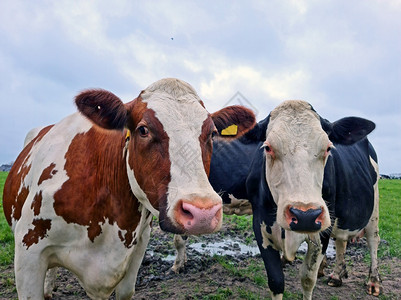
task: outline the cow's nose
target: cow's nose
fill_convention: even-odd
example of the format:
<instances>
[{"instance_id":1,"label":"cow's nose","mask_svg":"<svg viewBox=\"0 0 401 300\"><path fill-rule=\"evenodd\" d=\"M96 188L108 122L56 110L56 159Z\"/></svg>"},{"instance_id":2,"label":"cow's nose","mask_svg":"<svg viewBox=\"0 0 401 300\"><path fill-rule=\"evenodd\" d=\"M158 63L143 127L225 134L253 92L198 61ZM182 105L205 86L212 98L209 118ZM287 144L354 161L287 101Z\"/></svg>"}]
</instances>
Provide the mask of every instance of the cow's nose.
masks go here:
<instances>
[{"instance_id":1,"label":"cow's nose","mask_svg":"<svg viewBox=\"0 0 401 300\"><path fill-rule=\"evenodd\" d=\"M294 207L288 207L286 213L286 220L289 225L291 230L299 232L305 232L303 233L320 231L322 226L322 219L323 209L321 208L314 209L312 208L305 211Z\"/></svg>"},{"instance_id":2,"label":"cow's nose","mask_svg":"<svg viewBox=\"0 0 401 300\"><path fill-rule=\"evenodd\" d=\"M193 202L181 201L181 202L176 210L176 220L184 227L187 234L192 234L194 235L211 233L219 229L222 219L222 204L220 203L209 206L203 206L202 202L194 204Z\"/></svg>"}]
</instances>

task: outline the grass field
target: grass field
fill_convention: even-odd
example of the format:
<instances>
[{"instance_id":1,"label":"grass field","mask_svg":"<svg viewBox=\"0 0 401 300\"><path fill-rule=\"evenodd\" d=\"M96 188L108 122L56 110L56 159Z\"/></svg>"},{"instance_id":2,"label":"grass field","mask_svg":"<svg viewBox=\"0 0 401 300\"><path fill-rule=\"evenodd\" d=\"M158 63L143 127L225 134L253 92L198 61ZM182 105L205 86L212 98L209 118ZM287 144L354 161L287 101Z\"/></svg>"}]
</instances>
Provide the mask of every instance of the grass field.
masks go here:
<instances>
[{"instance_id":1,"label":"grass field","mask_svg":"<svg viewBox=\"0 0 401 300\"><path fill-rule=\"evenodd\" d=\"M8 265L12 263L14 254L14 242L13 235L4 215L2 202L3 190L4 185L8 172L0 172L0 195L1 199L0 206L0 266Z\"/></svg>"},{"instance_id":2,"label":"grass field","mask_svg":"<svg viewBox=\"0 0 401 300\"><path fill-rule=\"evenodd\" d=\"M383 245L383 243L379 249L379 257L386 255L393 256L401 258L401 180L379 180L380 206L379 232L381 239L384 239L389 244Z\"/></svg>"},{"instance_id":3,"label":"grass field","mask_svg":"<svg viewBox=\"0 0 401 300\"><path fill-rule=\"evenodd\" d=\"M393 256L401 258L401 180L379 180L380 198L380 221L379 225L380 229L380 237L387 242L380 245L379 252L379 257L386 256ZM0 266L8 265L12 263L13 259L14 245L13 236L9 226L4 216L2 204L3 187L8 173L6 172L0 172L0 193L1 197L0 210ZM239 230L242 228L247 229L251 228L251 217L234 216L225 216L225 222L232 222L237 224Z\"/></svg>"}]
</instances>

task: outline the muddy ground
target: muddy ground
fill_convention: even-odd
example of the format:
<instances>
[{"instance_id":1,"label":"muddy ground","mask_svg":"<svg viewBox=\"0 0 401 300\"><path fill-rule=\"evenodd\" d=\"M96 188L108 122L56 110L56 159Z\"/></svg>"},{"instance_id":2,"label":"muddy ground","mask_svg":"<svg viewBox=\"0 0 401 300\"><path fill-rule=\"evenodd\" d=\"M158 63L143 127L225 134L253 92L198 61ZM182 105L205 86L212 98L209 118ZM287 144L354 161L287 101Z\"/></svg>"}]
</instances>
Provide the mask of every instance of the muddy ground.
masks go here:
<instances>
[{"instance_id":1,"label":"muddy ground","mask_svg":"<svg viewBox=\"0 0 401 300\"><path fill-rule=\"evenodd\" d=\"M161 232L159 227L153 226L151 241L139 272L134 299L271 299L266 281L266 277L261 257L250 253L240 253L238 243L233 242L223 247L222 253L230 250L233 255L222 255L212 256L200 253L195 249L187 249L188 261L184 270L179 274L174 274L170 269L173 263L172 259L175 254L172 235ZM383 288L380 298L367 295L366 288L369 261L365 256L367 252L366 241L361 243L350 245L347 251L347 265L349 276L343 283L342 287L335 288L327 286L325 277L319 279L315 289L313 299L401 299L401 259L386 257L379 260L380 271ZM89 299L73 275L60 267L57 278L57 289L54 293L53 299ZM236 232L233 226L225 224L219 233L207 236L189 238L187 243L204 243L202 247L209 243L230 239L245 243L253 236L252 232ZM298 271L302 262L302 252L292 264L285 265L286 291L283 299L302 299L301 288ZM17 299L14 282L13 271L13 265L0 268L0 299ZM329 274L334 265L334 260L328 259L329 266L324 273Z\"/></svg>"}]
</instances>

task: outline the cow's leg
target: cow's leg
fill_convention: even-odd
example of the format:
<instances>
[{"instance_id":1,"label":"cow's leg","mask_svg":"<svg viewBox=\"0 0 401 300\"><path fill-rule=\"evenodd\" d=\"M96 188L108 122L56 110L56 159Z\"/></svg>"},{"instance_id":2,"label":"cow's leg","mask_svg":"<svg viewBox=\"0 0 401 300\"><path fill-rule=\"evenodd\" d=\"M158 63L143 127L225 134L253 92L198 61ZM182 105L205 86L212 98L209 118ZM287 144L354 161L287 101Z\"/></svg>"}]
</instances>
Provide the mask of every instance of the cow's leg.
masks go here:
<instances>
[{"instance_id":1,"label":"cow's leg","mask_svg":"<svg viewBox=\"0 0 401 300\"><path fill-rule=\"evenodd\" d=\"M318 270L324 256L322 253L322 247L320 239L318 232L317 234L312 235L306 240L308 244L308 248L305 259L302 265L300 273L301 273L301 282L303 290L303 299L308 300L312 299L312 294L316 283Z\"/></svg>"},{"instance_id":2,"label":"cow's leg","mask_svg":"<svg viewBox=\"0 0 401 300\"><path fill-rule=\"evenodd\" d=\"M318 278L324 277L325 273L324 275L324 270L327 266L327 257L325 254L324 256L318 270L318 275L317 273Z\"/></svg>"},{"instance_id":3,"label":"cow's leg","mask_svg":"<svg viewBox=\"0 0 401 300\"><path fill-rule=\"evenodd\" d=\"M253 219L253 228L259 249L263 260L267 275L268 279L268 284L271 292L272 300L281 300L283 296L284 290L284 275L282 267L280 253L277 247L273 244L271 239L262 237L265 236L269 236L268 229L266 226L264 221L261 221L261 218L255 212Z\"/></svg>"},{"instance_id":4,"label":"cow's leg","mask_svg":"<svg viewBox=\"0 0 401 300\"><path fill-rule=\"evenodd\" d=\"M259 246L261 254L265 267L268 279L268 284L271 294L272 300L279 300L283 299L284 287L284 275L281 262L280 252L274 249L270 245L266 248Z\"/></svg>"},{"instance_id":5,"label":"cow's leg","mask_svg":"<svg viewBox=\"0 0 401 300\"><path fill-rule=\"evenodd\" d=\"M324 270L327 265L327 261L326 252L329 244L330 238L330 231L332 230L326 230L326 231L320 234L321 241L322 247L322 252L324 255L324 256L318 270L318 278L323 277L324 277Z\"/></svg>"},{"instance_id":6,"label":"cow's leg","mask_svg":"<svg viewBox=\"0 0 401 300\"><path fill-rule=\"evenodd\" d=\"M40 251L27 251L23 245L17 246L16 244L15 251L15 276L16 284L18 295L18 299L44 299L44 284L46 272L48 267L46 258L40 256Z\"/></svg>"},{"instance_id":7,"label":"cow's leg","mask_svg":"<svg viewBox=\"0 0 401 300\"><path fill-rule=\"evenodd\" d=\"M49 269L46 274L44 288L44 293L45 299L51 299L52 297L52 293L54 289L55 285L56 276L58 268L56 267Z\"/></svg>"},{"instance_id":8,"label":"cow's leg","mask_svg":"<svg viewBox=\"0 0 401 300\"><path fill-rule=\"evenodd\" d=\"M378 265L377 252L380 240L379 233L378 222L379 224L379 193L377 183L374 186L375 201L373 213L365 230L368 246L370 250L371 262L370 268L368 286L367 284L369 294L373 294L375 296L379 296L380 292L381 282L380 277L378 271Z\"/></svg>"},{"instance_id":9,"label":"cow's leg","mask_svg":"<svg viewBox=\"0 0 401 300\"><path fill-rule=\"evenodd\" d=\"M337 287L342 285L342 278L347 278L348 274L346 268L345 259L345 255L347 243L347 242L348 241L337 238L335 241L336 249L336 265L333 272L329 276L328 285Z\"/></svg>"},{"instance_id":10,"label":"cow's leg","mask_svg":"<svg viewBox=\"0 0 401 300\"><path fill-rule=\"evenodd\" d=\"M184 266L187 261L186 250L186 242L187 236L183 236L179 235L175 234L177 235L174 235L174 244L177 253L176 258L172 267L172 271L176 272L174 273L179 273L180 271Z\"/></svg>"},{"instance_id":11,"label":"cow's leg","mask_svg":"<svg viewBox=\"0 0 401 300\"><path fill-rule=\"evenodd\" d=\"M131 257L131 261L125 276L116 287L116 299L119 300L127 299L131 299L135 291L135 287L138 271L143 259L147 246L149 242L151 229L150 224L152 219L152 215L150 215L150 220L145 225L145 227L140 235L138 236L134 251Z\"/></svg>"},{"instance_id":12,"label":"cow's leg","mask_svg":"<svg viewBox=\"0 0 401 300\"><path fill-rule=\"evenodd\" d=\"M367 287L368 287L368 293L378 297L380 293L381 282L378 270L378 265L377 252L380 238L378 232L378 221L376 221L376 224L367 224L373 228L366 228L366 235L368 246L370 250L371 264L370 263L369 279Z\"/></svg>"}]
</instances>

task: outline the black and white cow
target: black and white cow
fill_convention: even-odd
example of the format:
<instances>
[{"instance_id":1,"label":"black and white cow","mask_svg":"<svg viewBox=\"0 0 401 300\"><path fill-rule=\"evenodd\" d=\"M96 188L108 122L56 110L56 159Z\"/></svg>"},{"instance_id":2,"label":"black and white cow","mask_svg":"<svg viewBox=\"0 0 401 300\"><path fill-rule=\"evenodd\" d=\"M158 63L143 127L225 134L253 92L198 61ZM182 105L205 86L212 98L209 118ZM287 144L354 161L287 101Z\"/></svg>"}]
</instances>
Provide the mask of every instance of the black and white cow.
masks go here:
<instances>
[{"instance_id":1,"label":"black and white cow","mask_svg":"<svg viewBox=\"0 0 401 300\"><path fill-rule=\"evenodd\" d=\"M249 199L252 205L254 233L264 262L273 299L282 299L284 288L284 279L280 253L287 261L292 261L299 246L305 240L308 244L308 250L301 271L301 277L304 299L311 299L317 276L318 269L328 245L330 234L336 239L337 265L329 281L329 285L339 285L345 273L344 255L347 240L365 231L371 255L371 263L368 287L368 294L378 295L380 291L380 283L377 265L377 250L379 241L378 228L378 175L377 158L373 148L366 137L376 126L373 122L355 117L347 117L332 123L319 116L309 103L301 101L286 101L274 109L267 118L260 122L249 132L239 140L227 142L214 142L214 150L211 163L210 181L216 192L223 192L223 201L227 203L234 198ZM181 267L185 257L185 249L182 239L175 237L175 243L179 251L174 269Z\"/></svg>"}]
</instances>

